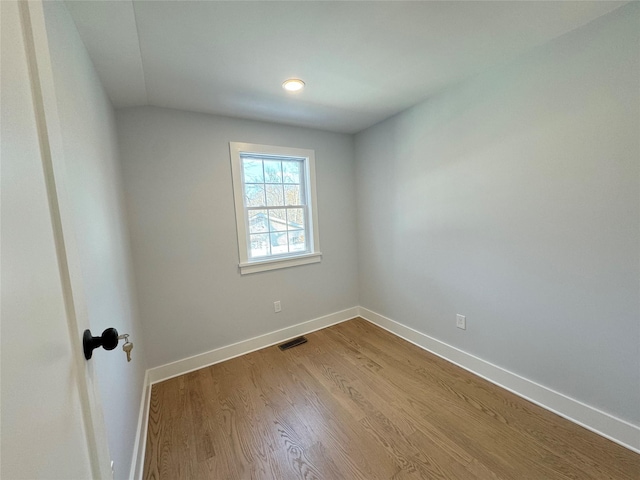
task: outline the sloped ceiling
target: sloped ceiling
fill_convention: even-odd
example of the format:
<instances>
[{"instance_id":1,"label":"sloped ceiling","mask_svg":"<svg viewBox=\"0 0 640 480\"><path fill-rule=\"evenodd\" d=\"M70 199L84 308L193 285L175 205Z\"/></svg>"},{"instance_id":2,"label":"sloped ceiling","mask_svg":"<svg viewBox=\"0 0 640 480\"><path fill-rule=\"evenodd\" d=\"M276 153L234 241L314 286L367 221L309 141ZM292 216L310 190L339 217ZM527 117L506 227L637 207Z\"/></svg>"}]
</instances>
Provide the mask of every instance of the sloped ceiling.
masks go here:
<instances>
[{"instance_id":1,"label":"sloped ceiling","mask_svg":"<svg viewBox=\"0 0 640 480\"><path fill-rule=\"evenodd\" d=\"M355 133L423 100L450 85L530 50L617 8L628 2L550 1L391 2L241 1L73 1L66 2L107 92L116 108L151 105L299 125L346 133ZM301 77L308 86L299 94L289 94L280 87L288 77Z\"/></svg>"}]
</instances>

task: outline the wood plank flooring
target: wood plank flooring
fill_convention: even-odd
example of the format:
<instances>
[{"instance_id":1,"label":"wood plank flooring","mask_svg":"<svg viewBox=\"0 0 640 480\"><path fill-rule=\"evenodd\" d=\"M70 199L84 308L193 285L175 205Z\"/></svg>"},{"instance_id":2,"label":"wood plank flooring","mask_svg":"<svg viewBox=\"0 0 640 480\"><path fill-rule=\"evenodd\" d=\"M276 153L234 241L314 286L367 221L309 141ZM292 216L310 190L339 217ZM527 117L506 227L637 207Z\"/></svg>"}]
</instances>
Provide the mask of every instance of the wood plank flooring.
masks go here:
<instances>
[{"instance_id":1,"label":"wood plank flooring","mask_svg":"<svg viewBox=\"0 0 640 480\"><path fill-rule=\"evenodd\" d=\"M144 471L144 479L354 479L640 479L640 456L481 379L359 318L307 335L308 343L283 352L274 346L154 385L152 391Z\"/></svg>"}]
</instances>

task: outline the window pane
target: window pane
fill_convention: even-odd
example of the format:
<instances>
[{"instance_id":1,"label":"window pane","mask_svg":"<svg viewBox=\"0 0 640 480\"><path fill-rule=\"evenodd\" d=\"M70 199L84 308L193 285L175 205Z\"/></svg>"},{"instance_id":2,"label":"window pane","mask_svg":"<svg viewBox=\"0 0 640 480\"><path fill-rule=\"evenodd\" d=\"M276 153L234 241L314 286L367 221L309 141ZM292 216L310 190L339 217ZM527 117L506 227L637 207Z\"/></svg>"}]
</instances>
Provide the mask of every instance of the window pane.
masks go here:
<instances>
[{"instance_id":1,"label":"window pane","mask_svg":"<svg viewBox=\"0 0 640 480\"><path fill-rule=\"evenodd\" d=\"M284 196L283 187L281 184L277 185L273 185L267 184L266 187L266 194L267 206L284 206Z\"/></svg>"},{"instance_id":2,"label":"window pane","mask_svg":"<svg viewBox=\"0 0 640 480\"><path fill-rule=\"evenodd\" d=\"M250 254L251 258L261 257L270 255L269 242L269 234L257 234L255 235L250 235Z\"/></svg>"},{"instance_id":3,"label":"window pane","mask_svg":"<svg viewBox=\"0 0 640 480\"><path fill-rule=\"evenodd\" d=\"M270 231L286 231L287 227L286 212L282 209L283 210L277 209L279 210L269 210L269 217Z\"/></svg>"},{"instance_id":4,"label":"window pane","mask_svg":"<svg viewBox=\"0 0 640 480\"><path fill-rule=\"evenodd\" d=\"M283 169L283 183L300 183L300 170L301 162L297 161L282 161Z\"/></svg>"},{"instance_id":5,"label":"window pane","mask_svg":"<svg viewBox=\"0 0 640 480\"><path fill-rule=\"evenodd\" d=\"M265 183L282 183L282 161L265 160L264 165Z\"/></svg>"},{"instance_id":6,"label":"window pane","mask_svg":"<svg viewBox=\"0 0 640 480\"><path fill-rule=\"evenodd\" d=\"M271 238L271 248L272 254L277 254L288 253L287 232L279 232L270 234Z\"/></svg>"},{"instance_id":7,"label":"window pane","mask_svg":"<svg viewBox=\"0 0 640 480\"><path fill-rule=\"evenodd\" d=\"M284 185L285 205L302 205L300 191L301 187L300 185Z\"/></svg>"},{"instance_id":8,"label":"window pane","mask_svg":"<svg viewBox=\"0 0 640 480\"><path fill-rule=\"evenodd\" d=\"M251 210L248 212L249 220L249 230L251 234L255 233L268 232L268 227L267 210Z\"/></svg>"},{"instance_id":9,"label":"window pane","mask_svg":"<svg viewBox=\"0 0 640 480\"><path fill-rule=\"evenodd\" d=\"M254 160L244 159L243 162L244 175L244 179L245 183L264 183L263 166L261 160Z\"/></svg>"},{"instance_id":10,"label":"window pane","mask_svg":"<svg viewBox=\"0 0 640 480\"><path fill-rule=\"evenodd\" d=\"M287 219L289 226L289 230L303 228L305 227L304 216L304 209L300 208L287 208Z\"/></svg>"},{"instance_id":11,"label":"window pane","mask_svg":"<svg viewBox=\"0 0 640 480\"><path fill-rule=\"evenodd\" d=\"M246 206L251 207L255 207L266 206L265 197L265 192L264 185L252 184L246 184L245 187L245 198Z\"/></svg>"},{"instance_id":12,"label":"window pane","mask_svg":"<svg viewBox=\"0 0 640 480\"><path fill-rule=\"evenodd\" d=\"M304 251L306 250L305 237L305 230L297 230L295 231L288 231L289 241L289 248L290 252Z\"/></svg>"}]
</instances>

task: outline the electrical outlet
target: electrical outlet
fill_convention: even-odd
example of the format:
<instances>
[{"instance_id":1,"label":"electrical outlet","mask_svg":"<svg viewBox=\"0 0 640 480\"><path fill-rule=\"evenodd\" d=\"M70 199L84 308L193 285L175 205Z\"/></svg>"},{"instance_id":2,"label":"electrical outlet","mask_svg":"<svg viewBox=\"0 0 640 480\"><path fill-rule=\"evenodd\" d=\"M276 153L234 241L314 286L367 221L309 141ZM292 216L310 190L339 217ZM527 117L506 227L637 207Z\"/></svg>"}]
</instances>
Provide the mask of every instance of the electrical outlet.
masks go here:
<instances>
[{"instance_id":1,"label":"electrical outlet","mask_svg":"<svg viewBox=\"0 0 640 480\"><path fill-rule=\"evenodd\" d=\"M275 301L274 304L274 312L277 313L281 311L281 302L279 301Z\"/></svg>"},{"instance_id":2,"label":"electrical outlet","mask_svg":"<svg viewBox=\"0 0 640 480\"><path fill-rule=\"evenodd\" d=\"M466 330L466 316L465 316L458 314L456 316L456 327L460 329Z\"/></svg>"}]
</instances>

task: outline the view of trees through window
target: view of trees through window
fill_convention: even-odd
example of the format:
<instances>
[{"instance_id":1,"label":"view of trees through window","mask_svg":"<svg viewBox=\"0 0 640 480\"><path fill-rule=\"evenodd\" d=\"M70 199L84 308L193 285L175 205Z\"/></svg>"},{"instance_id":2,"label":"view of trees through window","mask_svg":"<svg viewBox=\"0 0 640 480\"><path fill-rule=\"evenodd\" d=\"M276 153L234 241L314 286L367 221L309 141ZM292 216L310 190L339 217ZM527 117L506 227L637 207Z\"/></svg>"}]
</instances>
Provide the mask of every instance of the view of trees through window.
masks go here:
<instances>
[{"instance_id":1,"label":"view of trees through window","mask_svg":"<svg viewBox=\"0 0 640 480\"><path fill-rule=\"evenodd\" d=\"M242 162L245 207L248 215L248 230L250 246L250 258L256 258L274 255L303 252L307 250L306 232L307 202L306 203L304 160L292 157L270 157L245 154L241 156Z\"/></svg>"}]
</instances>

